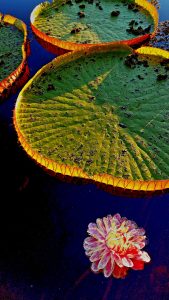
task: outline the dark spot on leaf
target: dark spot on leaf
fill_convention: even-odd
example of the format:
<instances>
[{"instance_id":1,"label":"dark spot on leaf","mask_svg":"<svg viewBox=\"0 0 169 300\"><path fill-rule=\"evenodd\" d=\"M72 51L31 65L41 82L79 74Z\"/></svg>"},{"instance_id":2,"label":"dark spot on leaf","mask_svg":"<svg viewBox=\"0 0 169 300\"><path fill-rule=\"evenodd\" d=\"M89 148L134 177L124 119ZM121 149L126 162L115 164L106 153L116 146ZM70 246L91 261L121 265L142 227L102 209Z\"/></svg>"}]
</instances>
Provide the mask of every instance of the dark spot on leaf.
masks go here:
<instances>
[{"instance_id":1,"label":"dark spot on leaf","mask_svg":"<svg viewBox=\"0 0 169 300\"><path fill-rule=\"evenodd\" d=\"M90 102L92 102L96 99L95 96L90 96L89 99Z\"/></svg>"},{"instance_id":2,"label":"dark spot on leaf","mask_svg":"<svg viewBox=\"0 0 169 300\"><path fill-rule=\"evenodd\" d=\"M48 84L47 91L54 90L55 90L55 88L53 84Z\"/></svg>"},{"instance_id":3,"label":"dark spot on leaf","mask_svg":"<svg viewBox=\"0 0 169 300\"><path fill-rule=\"evenodd\" d=\"M119 123L119 126L122 128L127 128L127 126L123 123Z\"/></svg>"},{"instance_id":4,"label":"dark spot on leaf","mask_svg":"<svg viewBox=\"0 0 169 300\"><path fill-rule=\"evenodd\" d=\"M82 3L80 6L79 4L79 8L84 9L85 7L84 3L83 5Z\"/></svg>"},{"instance_id":5,"label":"dark spot on leaf","mask_svg":"<svg viewBox=\"0 0 169 300\"><path fill-rule=\"evenodd\" d=\"M112 11L111 14L112 18L113 17L119 16L120 12L121 11Z\"/></svg>"},{"instance_id":6,"label":"dark spot on leaf","mask_svg":"<svg viewBox=\"0 0 169 300\"><path fill-rule=\"evenodd\" d=\"M159 74L157 77L157 81L160 81L165 80L169 77L168 76L166 73L165 75Z\"/></svg>"},{"instance_id":7,"label":"dark spot on leaf","mask_svg":"<svg viewBox=\"0 0 169 300\"><path fill-rule=\"evenodd\" d=\"M62 78L59 74L57 77L58 80L62 80Z\"/></svg>"},{"instance_id":8,"label":"dark spot on leaf","mask_svg":"<svg viewBox=\"0 0 169 300\"><path fill-rule=\"evenodd\" d=\"M71 0L68 0L67 3L68 4L72 6L73 4Z\"/></svg>"},{"instance_id":9,"label":"dark spot on leaf","mask_svg":"<svg viewBox=\"0 0 169 300\"><path fill-rule=\"evenodd\" d=\"M71 33L76 33L80 32L80 28L73 28L71 31Z\"/></svg>"},{"instance_id":10,"label":"dark spot on leaf","mask_svg":"<svg viewBox=\"0 0 169 300\"><path fill-rule=\"evenodd\" d=\"M127 108L127 106L121 106L120 109L122 110L126 110Z\"/></svg>"},{"instance_id":11,"label":"dark spot on leaf","mask_svg":"<svg viewBox=\"0 0 169 300\"><path fill-rule=\"evenodd\" d=\"M138 77L141 81L142 80L144 79L145 78L140 75L138 75Z\"/></svg>"},{"instance_id":12,"label":"dark spot on leaf","mask_svg":"<svg viewBox=\"0 0 169 300\"><path fill-rule=\"evenodd\" d=\"M85 13L83 11L80 11L79 13L78 11L78 15L80 18L84 18L85 17Z\"/></svg>"}]
</instances>

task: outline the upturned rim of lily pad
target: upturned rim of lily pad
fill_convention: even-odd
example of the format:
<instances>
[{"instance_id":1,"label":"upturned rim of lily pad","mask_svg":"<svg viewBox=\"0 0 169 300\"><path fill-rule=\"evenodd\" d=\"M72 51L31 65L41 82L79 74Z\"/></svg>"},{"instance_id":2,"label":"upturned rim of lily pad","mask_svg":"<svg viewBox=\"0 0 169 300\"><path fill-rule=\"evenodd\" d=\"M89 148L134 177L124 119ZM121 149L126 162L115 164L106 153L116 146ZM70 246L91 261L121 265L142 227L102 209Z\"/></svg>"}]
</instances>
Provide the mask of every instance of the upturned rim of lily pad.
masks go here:
<instances>
[{"instance_id":1,"label":"upturned rim of lily pad","mask_svg":"<svg viewBox=\"0 0 169 300\"><path fill-rule=\"evenodd\" d=\"M25 23L21 20L13 16L9 15L5 15L0 12L0 22L3 22L2 21L6 24L8 24L14 26L19 29L23 33L22 54L22 60L16 69L12 71L13 72L8 75L9 76L0 81L0 100L3 100L9 96L9 94L16 93L17 89L23 86L29 77L29 68L27 63L27 59L30 54L30 49L28 39L27 27Z\"/></svg>"},{"instance_id":2,"label":"upturned rim of lily pad","mask_svg":"<svg viewBox=\"0 0 169 300\"><path fill-rule=\"evenodd\" d=\"M94 53L112 51L123 49L124 51L128 50L131 54L136 53L140 55L145 55L154 56L166 59L169 59L169 52L158 48L148 47L142 47L136 50L133 49L127 45L122 45L121 43L117 43L113 45L100 46L102 47L94 46L84 50L70 52L55 58L51 62L44 66L29 80L21 91L18 97L13 114L13 121L18 137L19 141L21 145L30 157L37 163L46 170L54 174L59 174L72 177L79 178L93 182L102 184L116 188L133 191L140 192L151 192L160 191L164 190L169 189L169 179L161 180L136 180L120 178L115 177L112 175L105 174L101 174L89 175L80 168L75 166L70 166L59 163L42 155L37 151L31 148L30 144L27 142L18 125L19 115L17 108L18 108L22 99L22 95L27 88L34 80L37 77L42 73L49 68L49 65L55 63L55 65L60 66L83 56L88 55Z\"/></svg>"},{"instance_id":3,"label":"upturned rim of lily pad","mask_svg":"<svg viewBox=\"0 0 169 300\"><path fill-rule=\"evenodd\" d=\"M139 45L147 40L148 40L154 37L156 33L158 27L159 15L157 9L152 3L148 2L148 0L134 0L135 4L146 10L151 16L154 22L154 31L151 33L147 33L138 37L126 40L118 41L107 42L94 44L83 44L70 42L50 36L41 31L36 27L34 23L36 18L40 14L44 7L44 3L48 4L51 2L45 2L41 3L35 7L31 13L30 17L31 27L33 32L38 39L46 49L55 53L55 46L56 48L56 53L57 55L58 48L64 49L68 51L75 50L80 50L90 48L88 47L99 46L112 45L117 43L117 42L131 46Z\"/></svg>"}]
</instances>

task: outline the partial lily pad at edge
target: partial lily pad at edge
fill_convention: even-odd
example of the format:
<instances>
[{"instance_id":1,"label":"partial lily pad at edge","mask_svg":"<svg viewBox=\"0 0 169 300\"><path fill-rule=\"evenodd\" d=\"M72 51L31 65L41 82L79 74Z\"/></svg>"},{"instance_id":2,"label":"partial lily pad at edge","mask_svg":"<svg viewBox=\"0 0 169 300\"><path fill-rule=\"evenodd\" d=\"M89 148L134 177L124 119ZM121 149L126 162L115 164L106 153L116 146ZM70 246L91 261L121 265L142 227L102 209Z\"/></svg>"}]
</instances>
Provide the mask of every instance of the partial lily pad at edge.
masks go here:
<instances>
[{"instance_id":1,"label":"partial lily pad at edge","mask_svg":"<svg viewBox=\"0 0 169 300\"><path fill-rule=\"evenodd\" d=\"M31 14L31 26L34 33L37 37L48 50L54 52L54 47L58 47L67 50L80 50L95 45L99 45L112 44L117 41L130 46L140 44L144 41L154 36L158 25L158 13L156 7L146 0L124 0L107 1L103 0L103 3L97 0L72 0L68 1L60 0L61 1L44 2L35 7ZM120 14L120 5L125 6ZM111 15L118 12L118 16ZM151 18L152 24L147 21ZM85 17L80 16L83 12ZM96 17L94 17L94 13L96 10ZM148 30L149 26L150 25L152 29ZM134 5L140 9L138 10ZM140 19L142 16L144 20ZM140 17L137 16L138 13Z\"/></svg>"},{"instance_id":2,"label":"partial lily pad at edge","mask_svg":"<svg viewBox=\"0 0 169 300\"><path fill-rule=\"evenodd\" d=\"M161 49L169 51L169 20L167 20L159 23L157 31L155 36L150 40L149 45L153 47L161 48Z\"/></svg>"},{"instance_id":3,"label":"partial lily pad at edge","mask_svg":"<svg viewBox=\"0 0 169 300\"><path fill-rule=\"evenodd\" d=\"M169 127L168 123L169 109L169 104L168 100L169 88L168 82L169 52L149 47L142 47L134 52L130 47L124 45L116 44L116 46L96 47L66 54L55 59L44 67L28 82L19 95L14 112L14 124L21 144L28 154L37 162L48 170L65 175L87 179L120 188L139 191L148 191L161 190L169 188Z\"/></svg>"},{"instance_id":4,"label":"partial lily pad at edge","mask_svg":"<svg viewBox=\"0 0 169 300\"><path fill-rule=\"evenodd\" d=\"M27 34L27 28L24 22L10 15L4 15L0 12L0 34L2 33L3 37L1 37L2 44L0 52L0 69L1 74L0 83L0 102L6 98L11 94L16 92L19 87L22 87L29 77L29 70L27 62L27 58L30 52ZM12 47L12 42L14 44Z\"/></svg>"}]
</instances>

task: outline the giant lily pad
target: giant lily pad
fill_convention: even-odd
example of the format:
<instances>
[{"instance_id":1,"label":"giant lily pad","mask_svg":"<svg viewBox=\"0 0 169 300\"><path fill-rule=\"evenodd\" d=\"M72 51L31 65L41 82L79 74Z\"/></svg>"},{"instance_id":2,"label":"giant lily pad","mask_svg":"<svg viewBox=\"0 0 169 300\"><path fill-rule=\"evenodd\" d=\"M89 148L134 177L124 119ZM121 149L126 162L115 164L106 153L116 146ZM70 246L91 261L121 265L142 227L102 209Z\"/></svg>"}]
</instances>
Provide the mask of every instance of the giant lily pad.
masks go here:
<instances>
[{"instance_id":1,"label":"giant lily pad","mask_svg":"<svg viewBox=\"0 0 169 300\"><path fill-rule=\"evenodd\" d=\"M14 121L20 142L29 155L44 167L57 173L84 178L89 178L96 181L119 187L137 190L159 190L169 187L169 103L168 99L169 91L168 61L169 55L167 51L146 47L141 48L135 52L128 46L117 44L116 46L94 47L84 50L71 52L55 59L40 70L25 86L17 99L14 116Z\"/></svg>"},{"instance_id":2,"label":"giant lily pad","mask_svg":"<svg viewBox=\"0 0 169 300\"><path fill-rule=\"evenodd\" d=\"M51 2L53 3L45 2L35 7L31 15L31 23L33 31L37 37L46 43L50 46L53 45L64 49L71 50L86 48L94 44L100 44L111 43L115 41L120 41L129 45L137 44L149 38L154 34L158 24L158 14L156 8L151 3L146 0L66 0L55 0Z\"/></svg>"},{"instance_id":3,"label":"giant lily pad","mask_svg":"<svg viewBox=\"0 0 169 300\"><path fill-rule=\"evenodd\" d=\"M20 20L12 16L8 15L4 15L0 14L0 100L7 96L10 92L15 90L19 86L20 86L24 83L28 76L28 70L27 61L28 49L27 32L26 25Z\"/></svg>"}]
</instances>

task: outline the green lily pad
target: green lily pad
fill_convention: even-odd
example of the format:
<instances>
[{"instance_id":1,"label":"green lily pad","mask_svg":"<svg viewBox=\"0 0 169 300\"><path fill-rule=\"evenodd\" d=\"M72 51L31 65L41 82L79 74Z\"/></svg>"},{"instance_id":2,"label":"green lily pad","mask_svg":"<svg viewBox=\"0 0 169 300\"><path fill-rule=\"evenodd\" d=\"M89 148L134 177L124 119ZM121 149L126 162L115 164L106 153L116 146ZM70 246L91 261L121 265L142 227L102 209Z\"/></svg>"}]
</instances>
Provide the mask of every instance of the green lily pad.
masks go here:
<instances>
[{"instance_id":1,"label":"green lily pad","mask_svg":"<svg viewBox=\"0 0 169 300\"><path fill-rule=\"evenodd\" d=\"M6 98L11 94L16 92L18 88L22 87L29 78L29 68L27 62L27 58L30 53L30 51L27 34L27 28L24 22L11 15L4 15L0 12L0 102Z\"/></svg>"},{"instance_id":2,"label":"green lily pad","mask_svg":"<svg viewBox=\"0 0 169 300\"><path fill-rule=\"evenodd\" d=\"M66 1L62 0L55 0L51 2L53 3L45 2L34 9L31 18L34 32L37 34L37 30L52 38L58 39L66 42L78 44L91 44L106 43L114 41L124 41L133 39L153 32L156 20L153 20L154 10L152 16L149 11L140 6L137 5L135 0L70 0ZM148 1L142 1L144 5Z\"/></svg>"},{"instance_id":3,"label":"green lily pad","mask_svg":"<svg viewBox=\"0 0 169 300\"><path fill-rule=\"evenodd\" d=\"M16 26L5 23L1 19L0 26L0 81L1 81L9 76L19 65L22 61L22 47L24 40L24 36L23 32L16 27Z\"/></svg>"},{"instance_id":4,"label":"green lily pad","mask_svg":"<svg viewBox=\"0 0 169 300\"><path fill-rule=\"evenodd\" d=\"M99 49L95 48L67 54L56 59L42 68L25 86L18 97L15 110L15 124L21 144L32 157L47 168L66 175L66 169L59 171L57 166L67 166L72 170L76 168L82 171L79 176L91 178L98 174L108 175L114 178L122 178L136 181L141 180L163 180L169 178L169 103L168 99L169 91L169 65L168 60L158 56L138 54L132 52L131 48L117 45L115 48L105 47Z\"/></svg>"}]
</instances>

